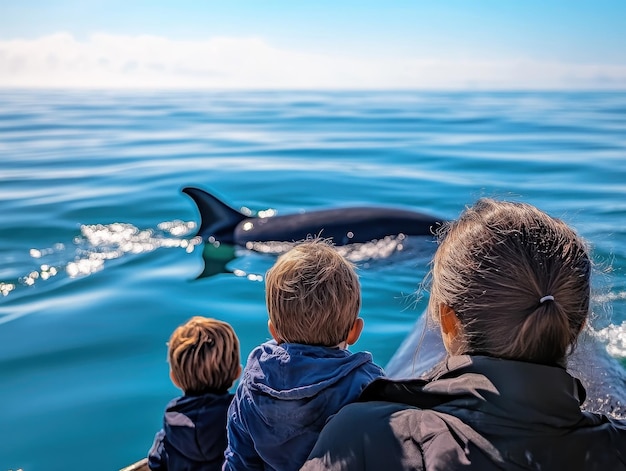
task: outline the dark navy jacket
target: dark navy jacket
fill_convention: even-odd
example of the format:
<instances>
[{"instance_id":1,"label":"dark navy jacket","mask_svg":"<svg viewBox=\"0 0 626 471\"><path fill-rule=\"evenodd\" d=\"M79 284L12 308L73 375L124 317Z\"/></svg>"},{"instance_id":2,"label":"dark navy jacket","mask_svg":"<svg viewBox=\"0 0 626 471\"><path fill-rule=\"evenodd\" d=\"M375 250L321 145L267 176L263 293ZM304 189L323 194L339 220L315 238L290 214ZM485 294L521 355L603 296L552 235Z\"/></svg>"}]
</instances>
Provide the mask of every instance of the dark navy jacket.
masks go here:
<instances>
[{"instance_id":1,"label":"dark navy jacket","mask_svg":"<svg viewBox=\"0 0 626 471\"><path fill-rule=\"evenodd\" d=\"M302 470L307 471L331 470L336 471L382 470L387 471L428 470L592 470L609 471L626 470L626 420L617 420L600 414L582 411L580 407L586 397L583 385L563 368L478 356L455 356L449 358L432 379L395 381L381 379L374 382L362 393L361 402L346 406L327 423Z\"/></svg>"},{"instance_id":2,"label":"dark navy jacket","mask_svg":"<svg viewBox=\"0 0 626 471\"><path fill-rule=\"evenodd\" d=\"M372 356L366 352L351 353L344 349L284 343L278 346L275 341L269 341L254 349L249 356L243 375L228 413L228 443L225 470L298 470L307 457L328 417L336 412L343 406L357 399L364 387L374 379L384 374L383 370L372 362Z\"/></svg>"},{"instance_id":3,"label":"dark navy jacket","mask_svg":"<svg viewBox=\"0 0 626 471\"><path fill-rule=\"evenodd\" d=\"M174 399L167 405L163 422L163 429L156 434L154 442L148 454L150 469L156 471L217 471L222 469L227 442L226 431L227 410L234 395L227 393L209 393L198 396L184 396Z\"/></svg>"}]
</instances>

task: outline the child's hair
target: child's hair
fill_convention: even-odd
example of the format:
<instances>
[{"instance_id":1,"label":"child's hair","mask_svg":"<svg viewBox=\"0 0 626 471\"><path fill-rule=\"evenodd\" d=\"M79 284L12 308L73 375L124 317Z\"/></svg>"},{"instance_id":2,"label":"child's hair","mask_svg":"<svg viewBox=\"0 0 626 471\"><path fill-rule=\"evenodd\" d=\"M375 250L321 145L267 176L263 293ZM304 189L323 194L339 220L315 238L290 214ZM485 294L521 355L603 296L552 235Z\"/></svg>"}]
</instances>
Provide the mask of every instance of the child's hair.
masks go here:
<instances>
[{"instance_id":1,"label":"child's hair","mask_svg":"<svg viewBox=\"0 0 626 471\"><path fill-rule=\"evenodd\" d=\"M586 245L573 229L560 220L553 218L529 204L497 201L485 198L465 210L458 220L443 227L440 233L440 245L435 255L432 268L432 281L429 309L434 321L439 319L439 308L442 303L454 310L461 324L459 336L461 353L479 354L544 364L558 364L564 361L570 348L574 348L579 334L589 315L591 263Z\"/></svg>"},{"instance_id":2,"label":"child's hair","mask_svg":"<svg viewBox=\"0 0 626 471\"><path fill-rule=\"evenodd\" d=\"M174 330L168 342L168 359L173 377L183 391L187 394L197 395L212 391L221 392L228 390L236 379L240 370L240 364L239 341L232 327L226 322L200 316L195 316Z\"/></svg>"},{"instance_id":3,"label":"child's hair","mask_svg":"<svg viewBox=\"0 0 626 471\"><path fill-rule=\"evenodd\" d=\"M326 346L336 346L346 339L359 314L361 303L360 285L353 264L340 255L327 239L314 238L303 241L284 254L280 256L275 264L266 274L266 300L270 320L282 342Z\"/></svg>"}]
</instances>

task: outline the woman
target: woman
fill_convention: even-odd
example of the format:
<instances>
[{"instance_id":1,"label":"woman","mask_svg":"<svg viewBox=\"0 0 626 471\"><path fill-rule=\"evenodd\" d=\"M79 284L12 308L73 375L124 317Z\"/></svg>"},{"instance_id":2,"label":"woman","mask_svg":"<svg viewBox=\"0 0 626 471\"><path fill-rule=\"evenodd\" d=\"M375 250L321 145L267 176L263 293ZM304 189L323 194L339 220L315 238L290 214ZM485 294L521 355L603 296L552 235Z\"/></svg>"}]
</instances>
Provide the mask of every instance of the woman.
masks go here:
<instances>
[{"instance_id":1,"label":"woman","mask_svg":"<svg viewBox=\"0 0 626 471\"><path fill-rule=\"evenodd\" d=\"M345 407L326 425L302 470L450 470L531 469L554 470L600 469L604 471L626 469L626 422L580 410L586 394L581 383L566 371L565 364L589 315L591 263L586 245L569 226L530 205L482 199L443 229L433 264L429 312L440 327L448 357L429 378L399 381L378 378L363 391L359 402Z\"/></svg>"}]
</instances>

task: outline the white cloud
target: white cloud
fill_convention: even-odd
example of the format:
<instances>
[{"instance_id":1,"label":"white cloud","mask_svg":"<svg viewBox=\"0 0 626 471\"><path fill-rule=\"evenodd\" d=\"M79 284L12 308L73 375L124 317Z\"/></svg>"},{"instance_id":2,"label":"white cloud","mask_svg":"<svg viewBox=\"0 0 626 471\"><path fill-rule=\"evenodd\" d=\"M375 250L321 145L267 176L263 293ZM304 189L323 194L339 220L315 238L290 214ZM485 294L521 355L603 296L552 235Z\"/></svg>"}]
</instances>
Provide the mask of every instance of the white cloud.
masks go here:
<instances>
[{"instance_id":1,"label":"white cloud","mask_svg":"<svg viewBox=\"0 0 626 471\"><path fill-rule=\"evenodd\" d=\"M531 60L476 60L456 61L424 57L391 58L385 57L339 57L331 51L323 54L305 53L274 47L261 39L218 37L200 41L183 41L153 36L126 36L95 33L85 40L79 40L65 32L30 40L0 40L0 87L133 88L243 88L272 89L333 88L342 89L455 88L514 89L556 88L561 89L586 88L626 88L626 65L549 63Z\"/></svg>"}]
</instances>

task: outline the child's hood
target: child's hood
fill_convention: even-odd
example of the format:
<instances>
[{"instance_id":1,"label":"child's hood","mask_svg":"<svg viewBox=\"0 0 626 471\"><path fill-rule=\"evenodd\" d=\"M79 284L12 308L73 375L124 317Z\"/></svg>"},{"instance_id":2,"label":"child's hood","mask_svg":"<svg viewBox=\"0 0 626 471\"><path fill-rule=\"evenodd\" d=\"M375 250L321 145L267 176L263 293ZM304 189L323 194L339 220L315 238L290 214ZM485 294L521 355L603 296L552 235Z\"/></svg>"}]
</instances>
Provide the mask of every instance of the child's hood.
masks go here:
<instances>
[{"instance_id":1,"label":"child's hood","mask_svg":"<svg viewBox=\"0 0 626 471\"><path fill-rule=\"evenodd\" d=\"M344 349L289 343L278 344L273 340L265 343L254 349L249 356L243 379L251 390L256 390L279 399L297 400L312 397L327 389L335 386L354 371L369 363L361 375L371 375L371 379L383 375L382 369L372 363L372 355L367 352L360 352L352 353ZM362 388L361 384L354 384L358 389Z\"/></svg>"}]
</instances>

